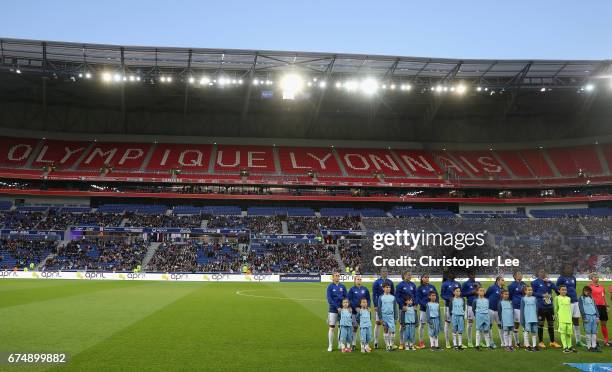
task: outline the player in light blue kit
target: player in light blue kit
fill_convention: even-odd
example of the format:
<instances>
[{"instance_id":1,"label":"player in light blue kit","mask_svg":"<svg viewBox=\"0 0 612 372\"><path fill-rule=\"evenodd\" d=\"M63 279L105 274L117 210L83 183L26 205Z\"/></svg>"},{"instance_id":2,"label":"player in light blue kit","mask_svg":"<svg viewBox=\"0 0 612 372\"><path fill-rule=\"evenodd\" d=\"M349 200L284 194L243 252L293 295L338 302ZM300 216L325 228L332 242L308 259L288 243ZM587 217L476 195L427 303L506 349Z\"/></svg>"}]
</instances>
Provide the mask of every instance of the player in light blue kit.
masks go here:
<instances>
[{"instance_id":1,"label":"player in light blue kit","mask_svg":"<svg viewBox=\"0 0 612 372\"><path fill-rule=\"evenodd\" d=\"M342 300L342 307L339 313L340 315L340 319L339 323L340 329L340 346L343 353L352 352L351 345L353 333L353 321L352 310L349 305L350 305L349 300L346 298Z\"/></svg>"},{"instance_id":2,"label":"player in light blue kit","mask_svg":"<svg viewBox=\"0 0 612 372\"><path fill-rule=\"evenodd\" d=\"M412 277L410 271L405 271L402 275L402 281L397 285L395 289L395 293L396 301L400 310L400 316L399 320L400 326L400 342L399 349L401 350L405 348L404 341L404 336L403 334L405 329L403 309L405 305L405 298L409 296L415 301L417 297L417 289L416 285L411 281Z\"/></svg>"},{"instance_id":3,"label":"player in light blue kit","mask_svg":"<svg viewBox=\"0 0 612 372\"><path fill-rule=\"evenodd\" d=\"M582 295L578 300L580 312L583 319L583 325L585 332L587 348L588 352L601 352L597 345L597 338L599 317L599 313L592 296L592 289L588 286L584 286Z\"/></svg>"},{"instance_id":4,"label":"player in light blue kit","mask_svg":"<svg viewBox=\"0 0 612 372\"><path fill-rule=\"evenodd\" d=\"M465 348L462 344L463 339L464 325L466 306L466 302L461 293L461 288L456 287L453 292L453 296L450 309L451 322L453 337L453 345L456 350L462 350Z\"/></svg>"},{"instance_id":5,"label":"player in light blue kit","mask_svg":"<svg viewBox=\"0 0 612 372\"><path fill-rule=\"evenodd\" d=\"M509 291L503 288L501 299L498 306L498 312L500 321L500 325L502 329L502 346L508 351L514 351L512 340L513 340L514 320L514 310L510 298Z\"/></svg>"},{"instance_id":6,"label":"player in light blue kit","mask_svg":"<svg viewBox=\"0 0 612 372\"><path fill-rule=\"evenodd\" d=\"M357 314L360 332L361 348L361 352L371 352L370 343L372 339L372 326L370 310L367 298L362 298Z\"/></svg>"},{"instance_id":7,"label":"player in light blue kit","mask_svg":"<svg viewBox=\"0 0 612 372\"><path fill-rule=\"evenodd\" d=\"M415 343L417 315L413 300L411 296L406 296L405 305L402 312L404 317L403 321L404 325L403 342L405 346L405 350L416 351Z\"/></svg>"},{"instance_id":8,"label":"player in light blue kit","mask_svg":"<svg viewBox=\"0 0 612 372\"><path fill-rule=\"evenodd\" d=\"M383 286L386 282L390 287L390 294L394 295L394 285L392 281L388 278L388 271L386 267L381 267L380 278L375 281L372 286L372 303L374 307L375 316L374 335L374 348L378 349L379 329L383 322L379 318L379 313L378 309L379 297L383 295L384 291Z\"/></svg>"},{"instance_id":9,"label":"player in light blue kit","mask_svg":"<svg viewBox=\"0 0 612 372\"><path fill-rule=\"evenodd\" d=\"M429 294L429 301L426 306L426 318L428 325L428 332L430 340L430 345L432 350L440 350L439 343L439 336L441 328L441 323L442 319L440 310L440 306L438 302L437 293L432 290Z\"/></svg>"},{"instance_id":10,"label":"player in light blue kit","mask_svg":"<svg viewBox=\"0 0 612 372\"><path fill-rule=\"evenodd\" d=\"M476 341L475 345L477 350L481 350L480 339L481 334L483 335L485 340L485 344L487 348L492 348L491 341L491 325L489 311L489 300L485 296L485 291L483 287L479 287L477 291L478 297L474 300L473 304L475 316L476 328Z\"/></svg>"},{"instance_id":11,"label":"player in light blue kit","mask_svg":"<svg viewBox=\"0 0 612 372\"><path fill-rule=\"evenodd\" d=\"M427 318L425 313L427 305L429 301L429 294L433 291L436 295L436 303L438 302L437 298L438 293L436 287L429 283L429 274L423 274L420 279L421 285L417 288L416 297L416 301L419 305L420 309L419 320L420 325L419 330L419 344L418 348L424 348L424 332Z\"/></svg>"},{"instance_id":12,"label":"player in light blue kit","mask_svg":"<svg viewBox=\"0 0 612 372\"><path fill-rule=\"evenodd\" d=\"M451 318L451 307L455 289L461 288L461 284L455 280L455 274L451 272L446 274L446 278L443 282L441 286L440 296L444 301L445 306L444 323L444 331L446 346L447 349L451 348L450 342L451 338L450 336L452 323Z\"/></svg>"},{"instance_id":13,"label":"player in light blue kit","mask_svg":"<svg viewBox=\"0 0 612 372\"><path fill-rule=\"evenodd\" d=\"M388 283L384 283L383 286L384 294L378 298L378 316L382 323L384 330L384 338L387 351L393 351L393 345L395 334L395 324L397 317L397 309L395 296L391 295L391 287Z\"/></svg>"},{"instance_id":14,"label":"player in light blue kit","mask_svg":"<svg viewBox=\"0 0 612 372\"><path fill-rule=\"evenodd\" d=\"M527 351L538 351L540 350L536 342L537 340L538 319L537 312L537 299L533 295L533 288L530 286L524 286L524 295L520 303L520 319L524 332L524 342ZM533 346L530 346L529 341L529 336L530 334Z\"/></svg>"},{"instance_id":15,"label":"player in light blue kit","mask_svg":"<svg viewBox=\"0 0 612 372\"><path fill-rule=\"evenodd\" d=\"M353 329L352 350L355 351L356 342L357 336L356 334L359 323L357 319L358 311L360 308L361 300L366 298L368 307L370 306L370 295L369 291L366 287L362 285L362 280L361 275L355 275L354 280L354 286L349 289L347 294L353 314Z\"/></svg>"}]
</instances>

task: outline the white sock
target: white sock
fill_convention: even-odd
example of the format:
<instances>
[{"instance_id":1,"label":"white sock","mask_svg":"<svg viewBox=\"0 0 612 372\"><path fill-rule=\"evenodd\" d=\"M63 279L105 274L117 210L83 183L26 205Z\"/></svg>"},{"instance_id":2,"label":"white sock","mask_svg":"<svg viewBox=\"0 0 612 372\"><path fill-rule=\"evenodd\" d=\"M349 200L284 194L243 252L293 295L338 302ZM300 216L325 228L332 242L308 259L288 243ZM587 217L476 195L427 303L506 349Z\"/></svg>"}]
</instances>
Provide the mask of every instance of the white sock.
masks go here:
<instances>
[{"instance_id":1,"label":"white sock","mask_svg":"<svg viewBox=\"0 0 612 372\"><path fill-rule=\"evenodd\" d=\"M457 334L455 333L453 333L453 346L457 346L458 345L457 342Z\"/></svg>"},{"instance_id":2,"label":"white sock","mask_svg":"<svg viewBox=\"0 0 612 372\"><path fill-rule=\"evenodd\" d=\"M458 345L461 346L462 346L462 334L460 333L456 336L458 336Z\"/></svg>"},{"instance_id":3,"label":"white sock","mask_svg":"<svg viewBox=\"0 0 612 372\"><path fill-rule=\"evenodd\" d=\"M419 342L425 341L424 340L424 331L425 323L421 323L419 327Z\"/></svg>"},{"instance_id":4,"label":"white sock","mask_svg":"<svg viewBox=\"0 0 612 372\"><path fill-rule=\"evenodd\" d=\"M480 346L480 332L477 328L476 333L475 346Z\"/></svg>"},{"instance_id":5,"label":"white sock","mask_svg":"<svg viewBox=\"0 0 612 372\"><path fill-rule=\"evenodd\" d=\"M389 337L387 332L385 332L384 335L384 341L386 346L388 347L389 345Z\"/></svg>"},{"instance_id":6,"label":"white sock","mask_svg":"<svg viewBox=\"0 0 612 372\"><path fill-rule=\"evenodd\" d=\"M528 332L526 331L523 332L524 337L524 341L525 347L529 347L530 346L529 343Z\"/></svg>"},{"instance_id":7,"label":"white sock","mask_svg":"<svg viewBox=\"0 0 612 372\"><path fill-rule=\"evenodd\" d=\"M597 347L597 336L598 335L594 334L590 337L592 337L592 347L595 348Z\"/></svg>"},{"instance_id":8,"label":"white sock","mask_svg":"<svg viewBox=\"0 0 612 372\"><path fill-rule=\"evenodd\" d=\"M534 333L534 335L532 335L532 343L535 348L537 345L537 337Z\"/></svg>"},{"instance_id":9,"label":"white sock","mask_svg":"<svg viewBox=\"0 0 612 372\"><path fill-rule=\"evenodd\" d=\"M502 345L501 345L502 347L505 346L505 341L502 334L503 333L501 327L498 327L498 330L500 341Z\"/></svg>"},{"instance_id":10,"label":"white sock","mask_svg":"<svg viewBox=\"0 0 612 372\"><path fill-rule=\"evenodd\" d=\"M356 345L356 341L357 337L356 338L357 332L355 331L353 331L352 345L354 346Z\"/></svg>"},{"instance_id":11,"label":"white sock","mask_svg":"<svg viewBox=\"0 0 612 372\"><path fill-rule=\"evenodd\" d=\"M389 345L390 347L393 346L394 343L395 333L390 333L389 336Z\"/></svg>"},{"instance_id":12,"label":"white sock","mask_svg":"<svg viewBox=\"0 0 612 372\"><path fill-rule=\"evenodd\" d=\"M574 325L573 328L575 336L575 339L577 343L581 340L580 327L581 326L578 326Z\"/></svg>"},{"instance_id":13,"label":"white sock","mask_svg":"<svg viewBox=\"0 0 612 372\"><path fill-rule=\"evenodd\" d=\"M514 341L515 345L518 345L519 343L519 338L518 329L514 329L513 333Z\"/></svg>"},{"instance_id":14,"label":"white sock","mask_svg":"<svg viewBox=\"0 0 612 372\"><path fill-rule=\"evenodd\" d=\"M329 347L332 347L333 343L333 337L334 329L330 328L328 330L328 339Z\"/></svg>"},{"instance_id":15,"label":"white sock","mask_svg":"<svg viewBox=\"0 0 612 372\"><path fill-rule=\"evenodd\" d=\"M449 324L448 322L444 322L444 333L446 344L447 345L449 345L450 344L449 339L450 341L449 332Z\"/></svg>"},{"instance_id":16,"label":"white sock","mask_svg":"<svg viewBox=\"0 0 612 372\"><path fill-rule=\"evenodd\" d=\"M378 344L379 332L379 325L377 324L375 324L374 329L374 343L377 344Z\"/></svg>"},{"instance_id":17,"label":"white sock","mask_svg":"<svg viewBox=\"0 0 612 372\"><path fill-rule=\"evenodd\" d=\"M473 322L469 321L467 327L467 334L466 338L469 344L470 342L471 344L472 337L471 339L472 333L472 323Z\"/></svg>"}]
</instances>

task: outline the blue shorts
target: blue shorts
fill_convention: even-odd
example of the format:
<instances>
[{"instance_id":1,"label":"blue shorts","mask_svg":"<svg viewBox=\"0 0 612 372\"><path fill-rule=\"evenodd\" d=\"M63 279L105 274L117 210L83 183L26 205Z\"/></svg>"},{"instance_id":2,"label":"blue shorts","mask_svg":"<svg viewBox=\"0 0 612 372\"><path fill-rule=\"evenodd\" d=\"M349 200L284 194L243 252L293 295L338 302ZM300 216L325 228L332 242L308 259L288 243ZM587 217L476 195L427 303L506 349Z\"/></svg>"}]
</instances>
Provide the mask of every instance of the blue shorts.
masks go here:
<instances>
[{"instance_id":1,"label":"blue shorts","mask_svg":"<svg viewBox=\"0 0 612 372\"><path fill-rule=\"evenodd\" d=\"M361 343L364 344L370 343L372 339L372 334L371 327L360 327L360 333Z\"/></svg>"},{"instance_id":2,"label":"blue shorts","mask_svg":"<svg viewBox=\"0 0 612 372\"><path fill-rule=\"evenodd\" d=\"M491 328L490 317L488 313L486 314L477 313L475 318L476 320L476 329L480 331L484 331L488 332Z\"/></svg>"},{"instance_id":3,"label":"blue shorts","mask_svg":"<svg viewBox=\"0 0 612 372\"><path fill-rule=\"evenodd\" d=\"M438 318L431 318L428 323L429 323L428 332L430 337L436 337L439 335L440 331L440 319Z\"/></svg>"},{"instance_id":4,"label":"blue shorts","mask_svg":"<svg viewBox=\"0 0 612 372\"><path fill-rule=\"evenodd\" d=\"M525 323L523 327L524 331L528 332L529 333L536 333L538 328L537 323L538 322L527 322L529 323Z\"/></svg>"},{"instance_id":5,"label":"blue shorts","mask_svg":"<svg viewBox=\"0 0 612 372\"><path fill-rule=\"evenodd\" d=\"M352 326L340 326L340 342L345 343L350 343L352 342L352 338L353 332Z\"/></svg>"},{"instance_id":6,"label":"blue shorts","mask_svg":"<svg viewBox=\"0 0 612 372\"><path fill-rule=\"evenodd\" d=\"M383 324L388 330L389 332L394 333L395 333L395 320L393 316L394 315L387 315L383 314L382 316L382 320Z\"/></svg>"},{"instance_id":7,"label":"blue shorts","mask_svg":"<svg viewBox=\"0 0 612 372\"><path fill-rule=\"evenodd\" d=\"M412 345L415 341L416 333L416 323L407 323L409 324L405 324L404 337L404 343L412 343Z\"/></svg>"},{"instance_id":8,"label":"blue shorts","mask_svg":"<svg viewBox=\"0 0 612 372\"><path fill-rule=\"evenodd\" d=\"M463 333L464 331L464 324L465 320L463 315L453 315L451 319L452 328L452 332L455 333Z\"/></svg>"},{"instance_id":9,"label":"blue shorts","mask_svg":"<svg viewBox=\"0 0 612 372\"><path fill-rule=\"evenodd\" d=\"M586 334L597 334L597 316L595 315L585 315L583 322L584 329Z\"/></svg>"}]
</instances>

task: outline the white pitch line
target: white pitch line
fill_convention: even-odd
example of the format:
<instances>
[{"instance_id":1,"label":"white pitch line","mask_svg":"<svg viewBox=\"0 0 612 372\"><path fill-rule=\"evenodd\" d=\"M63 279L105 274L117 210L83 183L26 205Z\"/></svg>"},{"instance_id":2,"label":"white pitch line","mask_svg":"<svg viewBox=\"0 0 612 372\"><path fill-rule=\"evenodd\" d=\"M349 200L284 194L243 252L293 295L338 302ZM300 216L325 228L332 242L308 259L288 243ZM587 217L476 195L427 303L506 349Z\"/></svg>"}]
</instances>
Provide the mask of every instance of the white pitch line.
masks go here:
<instances>
[{"instance_id":1,"label":"white pitch line","mask_svg":"<svg viewBox=\"0 0 612 372\"><path fill-rule=\"evenodd\" d=\"M249 294L245 294L244 292L247 292L258 291L258 289L253 289L255 290L242 290L236 291L236 295L255 298L272 299L282 300L303 301L309 301L326 302L326 300L319 299L299 298L285 297L269 296L265 296Z\"/></svg>"}]
</instances>

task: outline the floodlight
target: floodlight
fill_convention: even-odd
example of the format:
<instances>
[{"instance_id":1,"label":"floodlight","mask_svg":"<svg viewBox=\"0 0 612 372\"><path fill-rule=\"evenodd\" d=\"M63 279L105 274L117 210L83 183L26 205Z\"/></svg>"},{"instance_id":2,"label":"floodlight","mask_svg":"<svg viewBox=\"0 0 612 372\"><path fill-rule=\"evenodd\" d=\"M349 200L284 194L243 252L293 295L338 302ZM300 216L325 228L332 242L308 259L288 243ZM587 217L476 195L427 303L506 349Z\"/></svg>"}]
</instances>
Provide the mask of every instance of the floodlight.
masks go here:
<instances>
[{"instance_id":1,"label":"floodlight","mask_svg":"<svg viewBox=\"0 0 612 372\"><path fill-rule=\"evenodd\" d=\"M367 78L361 82L360 87L362 92L367 95L371 95L375 94L378 90L379 86L377 81L371 78Z\"/></svg>"},{"instance_id":2,"label":"floodlight","mask_svg":"<svg viewBox=\"0 0 612 372\"><path fill-rule=\"evenodd\" d=\"M295 95L299 93L303 89L304 81L302 77L294 73L290 73L282 77L280 84L283 96L283 99L291 100L295 98Z\"/></svg>"}]
</instances>

